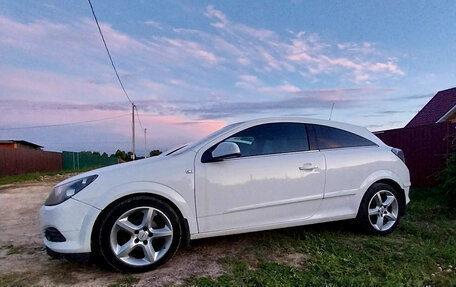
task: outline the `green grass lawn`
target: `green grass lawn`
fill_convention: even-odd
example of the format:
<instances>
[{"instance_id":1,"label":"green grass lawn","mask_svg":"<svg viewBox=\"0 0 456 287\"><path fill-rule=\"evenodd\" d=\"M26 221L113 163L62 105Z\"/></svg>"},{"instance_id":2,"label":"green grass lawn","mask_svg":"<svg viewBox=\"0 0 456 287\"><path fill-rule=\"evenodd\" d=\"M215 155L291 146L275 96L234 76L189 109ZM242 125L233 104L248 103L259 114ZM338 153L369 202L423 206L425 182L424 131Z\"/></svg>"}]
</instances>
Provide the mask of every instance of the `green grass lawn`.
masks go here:
<instances>
[{"instance_id":1,"label":"green grass lawn","mask_svg":"<svg viewBox=\"0 0 456 287\"><path fill-rule=\"evenodd\" d=\"M354 224L343 222L317 225L260 233L254 243L238 255L224 258L220 261L225 267L225 273L216 279L197 277L188 279L184 284L191 286L456 286L456 210L453 203L439 196L438 189L412 189L411 194L412 201L407 208L407 215L403 217L396 231L389 235L380 237L365 235ZM289 264L294 260L283 260L283 258L298 258L298 263Z\"/></svg>"}]
</instances>

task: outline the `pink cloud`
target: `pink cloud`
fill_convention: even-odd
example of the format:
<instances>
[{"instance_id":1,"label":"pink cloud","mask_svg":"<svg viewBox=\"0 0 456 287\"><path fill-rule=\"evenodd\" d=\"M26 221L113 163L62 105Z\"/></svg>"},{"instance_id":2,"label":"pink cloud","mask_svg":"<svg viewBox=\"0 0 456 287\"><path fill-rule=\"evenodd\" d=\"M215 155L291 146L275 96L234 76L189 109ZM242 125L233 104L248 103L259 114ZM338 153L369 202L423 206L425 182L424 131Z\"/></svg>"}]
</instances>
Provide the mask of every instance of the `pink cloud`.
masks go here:
<instances>
[{"instance_id":1,"label":"pink cloud","mask_svg":"<svg viewBox=\"0 0 456 287\"><path fill-rule=\"evenodd\" d=\"M355 82L366 82L375 77L401 76L405 74L393 60L382 60L382 53L374 48L374 44L367 42L356 43L352 42L336 43L322 39L320 35L303 31L297 33L291 32L292 37L288 39L281 39L273 30L261 29L230 21L224 13L211 5L206 7L205 14L212 21L211 25L227 34L236 41L236 49L229 48L225 50L236 56L238 64L247 65L262 63L265 72L284 69L290 72L298 72L304 74L310 74L315 76L333 73L349 73Z\"/></svg>"},{"instance_id":2,"label":"pink cloud","mask_svg":"<svg viewBox=\"0 0 456 287\"><path fill-rule=\"evenodd\" d=\"M14 109L3 106L0 112L1 122L9 127L22 127L72 123L90 120L101 120L93 122L61 127L27 130L0 130L0 138L14 138L14 135L22 132L26 135L31 135L37 132L44 132L45 136L40 139L40 143L49 146L59 146L59 142L55 142L57 138L66 138L69 143L76 135L73 131L78 130L76 141L81 145L81 141L98 142L100 146L115 145L110 143L122 141L128 143L131 139L131 116L128 110L104 109L63 109L45 110L41 109L39 104L34 108L33 101L26 104L17 102ZM197 140L226 125L224 120L198 120L190 119L184 116L140 114L140 119L143 126L147 128L149 145L151 147L169 148L175 145ZM137 118L136 120L136 136L139 143L143 137L143 132ZM142 149L142 145L138 144L138 150ZM129 143L125 146L129 149ZM65 148L62 144L60 148ZM53 142L51 145L47 142Z\"/></svg>"},{"instance_id":3,"label":"pink cloud","mask_svg":"<svg viewBox=\"0 0 456 287\"><path fill-rule=\"evenodd\" d=\"M358 51L354 55L348 54L341 57L332 55L332 50L325 50L332 45L321 43L319 38L314 36L309 39L305 37L306 33L298 33L295 39L292 40L292 44L287 48L288 53L286 57L290 61L303 66L307 69L310 74L318 75L324 73L329 73L341 68L351 71L355 77L355 81L360 82L366 81L372 78L376 74L389 74L402 76L406 74L393 61L389 60L385 62L381 62L377 61L373 64L371 55L379 53L373 49L371 43L364 43L360 45L354 43L342 44L336 44L339 50L347 50L351 52Z\"/></svg>"},{"instance_id":4,"label":"pink cloud","mask_svg":"<svg viewBox=\"0 0 456 287\"><path fill-rule=\"evenodd\" d=\"M226 121L218 120L200 120L196 121L180 116L168 116L140 114L143 125L146 126L151 140L157 142L172 142L175 144L180 144L191 141L197 140L227 125ZM131 135L128 131L128 125L119 129L119 132L123 132L125 136ZM142 132L139 128L138 126L138 132Z\"/></svg>"},{"instance_id":5,"label":"pink cloud","mask_svg":"<svg viewBox=\"0 0 456 287\"><path fill-rule=\"evenodd\" d=\"M287 82L283 84L276 86L264 86L259 88L259 91L265 93L279 94L282 93L296 93L301 91L301 89Z\"/></svg>"},{"instance_id":6,"label":"pink cloud","mask_svg":"<svg viewBox=\"0 0 456 287\"><path fill-rule=\"evenodd\" d=\"M385 63L380 63L378 62L374 64L369 65L368 69L371 71L375 72L384 71L388 71L394 74L401 75L405 75L405 74L397 65L390 61L389 61Z\"/></svg>"}]
</instances>

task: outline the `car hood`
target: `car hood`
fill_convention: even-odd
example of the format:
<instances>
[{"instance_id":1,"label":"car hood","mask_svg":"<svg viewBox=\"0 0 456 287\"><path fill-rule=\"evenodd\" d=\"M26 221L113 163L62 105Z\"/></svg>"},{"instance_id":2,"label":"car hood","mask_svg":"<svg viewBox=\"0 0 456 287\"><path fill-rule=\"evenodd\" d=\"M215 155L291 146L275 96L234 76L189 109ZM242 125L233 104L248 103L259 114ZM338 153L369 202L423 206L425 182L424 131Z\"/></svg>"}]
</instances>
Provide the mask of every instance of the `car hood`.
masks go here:
<instances>
[{"instance_id":1,"label":"car hood","mask_svg":"<svg viewBox=\"0 0 456 287\"><path fill-rule=\"evenodd\" d=\"M113 165L88 171L69 178L59 182L56 186L64 184L75 180L93 175L98 175L97 182L105 179L109 179L114 184L118 185L124 182L145 181L162 181L163 179L160 175L164 167L166 166L168 170L172 168L183 170L185 166L188 166L188 161L190 160L193 167L193 163L188 155L190 154L194 157L194 152L190 150L183 154L166 156L162 154L162 155L144 159Z\"/></svg>"}]
</instances>

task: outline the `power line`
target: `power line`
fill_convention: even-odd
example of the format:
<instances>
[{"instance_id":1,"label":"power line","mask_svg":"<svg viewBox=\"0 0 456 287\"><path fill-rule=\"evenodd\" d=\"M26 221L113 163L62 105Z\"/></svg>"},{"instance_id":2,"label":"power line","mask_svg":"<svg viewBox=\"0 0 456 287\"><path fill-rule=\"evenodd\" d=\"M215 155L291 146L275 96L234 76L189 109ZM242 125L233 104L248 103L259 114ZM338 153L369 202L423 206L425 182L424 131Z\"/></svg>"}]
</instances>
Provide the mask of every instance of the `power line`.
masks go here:
<instances>
[{"instance_id":1,"label":"power line","mask_svg":"<svg viewBox=\"0 0 456 287\"><path fill-rule=\"evenodd\" d=\"M136 105L135 104L135 109L139 123L140 123L141 129L144 129L141 121L139 117L139 115L138 110Z\"/></svg>"},{"instance_id":2,"label":"power line","mask_svg":"<svg viewBox=\"0 0 456 287\"><path fill-rule=\"evenodd\" d=\"M129 102L133 105L134 105L132 101L128 95L120 78L112 58L105 40L101 29L94 11L94 9L90 0L88 0L93 15L100 34L106 50L109 57L111 63L116 75L122 89Z\"/></svg>"},{"instance_id":3,"label":"power line","mask_svg":"<svg viewBox=\"0 0 456 287\"><path fill-rule=\"evenodd\" d=\"M25 129L44 128L52 127L65 126L76 125L80 124L89 123L95 122L109 120L128 116L131 114L125 114L121 115L112 117L97 119L84 121L76 122L64 123L60 124L42 125L35 126L21 127L4 128L0 128L0 130L12 130Z\"/></svg>"},{"instance_id":4,"label":"power line","mask_svg":"<svg viewBox=\"0 0 456 287\"><path fill-rule=\"evenodd\" d=\"M111 143L120 144L125 144L130 142L129 140L109 141L103 140L93 141L89 141L85 140L79 141L73 140L75 141L63 141L53 140L52 143L55 144L72 144L76 143L93 144L97 144L102 143L107 144Z\"/></svg>"},{"instance_id":5,"label":"power line","mask_svg":"<svg viewBox=\"0 0 456 287\"><path fill-rule=\"evenodd\" d=\"M138 113L135 105L128 95L121 80L108 48L107 44L105 40L100 26L93 7L91 0L88 0L94 19L98 28L99 33L101 37L107 53L119 83L125 95L132 106L132 138L133 156L133 160L135 156L135 135L134 118L134 114L136 108L137 117L141 127L143 130L143 127Z\"/></svg>"}]
</instances>

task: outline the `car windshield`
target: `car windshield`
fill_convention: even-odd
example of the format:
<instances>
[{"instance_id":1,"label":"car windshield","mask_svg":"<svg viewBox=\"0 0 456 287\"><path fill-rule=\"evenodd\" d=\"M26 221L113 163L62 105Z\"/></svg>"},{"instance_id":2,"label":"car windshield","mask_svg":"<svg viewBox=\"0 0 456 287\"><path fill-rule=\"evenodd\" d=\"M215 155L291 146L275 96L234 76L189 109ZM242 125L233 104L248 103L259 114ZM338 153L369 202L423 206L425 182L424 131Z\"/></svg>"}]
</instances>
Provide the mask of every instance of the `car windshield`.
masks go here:
<instances>
[{"instance_id":1,"label":"car windshield","mask_svg":"<svg viewBox=\"0 0 456 287\"><path fill-rule=\"evenodd\" d=\"M224 127L195 142L192 142L188 144L184 145L179 148L175 149L165 155L171 155L180 154L180 153L190 149L193 149L203 143L212 140L212 139L217 137L227 131L245 122L240 122L232 124L231 124Z\"/></svg>"}]
</instances>

